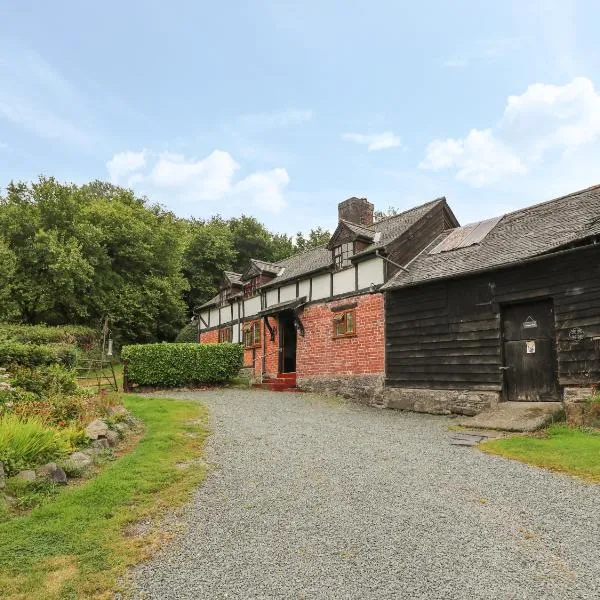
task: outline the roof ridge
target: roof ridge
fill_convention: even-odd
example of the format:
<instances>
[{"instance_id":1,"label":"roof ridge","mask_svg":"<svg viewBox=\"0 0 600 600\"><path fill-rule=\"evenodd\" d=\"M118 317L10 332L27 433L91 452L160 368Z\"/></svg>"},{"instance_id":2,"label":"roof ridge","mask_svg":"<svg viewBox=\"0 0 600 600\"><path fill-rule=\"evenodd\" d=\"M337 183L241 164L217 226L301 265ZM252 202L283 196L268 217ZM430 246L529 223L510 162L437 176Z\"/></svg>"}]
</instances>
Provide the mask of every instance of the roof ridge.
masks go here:
<instances>
[{"instance_id":1,"label":"roof ridge","mask_svg":"<svg viewBox=\"0 0 600 600\"><path fill-rule=\"evenodd\" d=\"M561 196L540 202L536 204L532 205L519 209L500 215L503 218L511 216L520 213L525 213L532 210L551 203L560 201L565 200L572 197L580 195L593 190L600 190L600 184L595 184L595 185Z\"/></svg>"},{"instance_id":2,"label":"roof ridge","mask_svg":"<svg viewBox=\"0 0 600 600\"><path fill-rule=\"evenodd\" d=\"M372 227L374 228L383 222L400 217L429 205L432 205L439 202L443 201L447 201L446 196L442 196L405 210L395 215L388 216L381 219L374 223Z\"/></svg>"}]
</instances>

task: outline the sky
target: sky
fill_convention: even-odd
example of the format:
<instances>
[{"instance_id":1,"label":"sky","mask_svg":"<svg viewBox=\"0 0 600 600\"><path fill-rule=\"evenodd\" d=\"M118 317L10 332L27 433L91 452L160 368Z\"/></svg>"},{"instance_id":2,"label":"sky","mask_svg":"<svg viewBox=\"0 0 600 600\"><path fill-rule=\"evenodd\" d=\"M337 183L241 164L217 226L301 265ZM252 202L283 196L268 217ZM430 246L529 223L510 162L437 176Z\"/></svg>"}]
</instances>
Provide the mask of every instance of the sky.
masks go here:
<instances>
[{"instance_id":1,"label":"sky","mask_svg":"<svg viewBox=\"0 0 600 600\"><path fill-rule=\"evenodd\" d=\"M600 19L600 3L593 1L466 1L320 0L231 2L106 0L101 1L0 1L0 190L12 180L35 180L40 174L78 183L101 179L130 187L183 217L254 215L272 230L291 234L318 226L335 228L338 203L351 196L367 197L379 210L393 206L401 211L444 195L462 224L494 216L600 183L600 41L596 26Z\"/></svg>"}]
</instances>

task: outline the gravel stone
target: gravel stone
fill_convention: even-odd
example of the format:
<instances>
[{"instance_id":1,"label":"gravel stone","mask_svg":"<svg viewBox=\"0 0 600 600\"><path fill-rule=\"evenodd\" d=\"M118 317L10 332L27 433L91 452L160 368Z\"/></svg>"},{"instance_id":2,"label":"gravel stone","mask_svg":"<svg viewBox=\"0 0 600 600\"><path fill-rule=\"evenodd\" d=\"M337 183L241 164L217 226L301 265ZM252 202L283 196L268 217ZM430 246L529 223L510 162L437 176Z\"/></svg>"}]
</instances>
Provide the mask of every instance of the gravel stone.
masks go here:
<instances>
[{"instance_id":1,"label":"gravel stone","mask_svg":"<svg viewBox=\"0 0 600 600\"><path fill-rule=\"evenodd\" d=\"M447 417L375 409L311 395L229 389L200 392L165 393L161 396L199 399L210 408L212 431L205 458L215 467L180 516L186 530L149 561L134 568L131 595L137 598L168 599L405 599L416 600L491 599L596 599L600 597L600 525L598 512L599 486L449 443Z\"/></svg>"}]
</instances>

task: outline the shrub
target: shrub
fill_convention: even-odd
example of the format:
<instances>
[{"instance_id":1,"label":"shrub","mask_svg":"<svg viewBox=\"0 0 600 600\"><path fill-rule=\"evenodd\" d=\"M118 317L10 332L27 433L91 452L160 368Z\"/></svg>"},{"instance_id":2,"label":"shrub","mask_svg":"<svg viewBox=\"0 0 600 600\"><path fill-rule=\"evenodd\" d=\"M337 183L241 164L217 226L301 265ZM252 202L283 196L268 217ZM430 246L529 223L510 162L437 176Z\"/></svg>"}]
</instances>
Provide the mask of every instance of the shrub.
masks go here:
<instances>
[{"instance_id":1,"label":"shrub","mask_svg":"<svg viewBox=\"0 0 600 600\"><path fill-rule=\"evenodd\" d=\"M127 361L127 376L130 383L142 385L173 386L189 384L222 382L227 381L237 375L242 366L243 358L243 349L241 345L228 343L213 344L183 343L155 344L125 346L122 351L122 358Z\"/></svg>"},{"instance_id":2,"label":"shrub","mask_svg":"<svg viewBox=\"0 0 600 600\"><path fill-rule=\"evenodd\" d=\"M189 323L182 328L177 335L175 339L175 343L198 342L198 329L196 323Z\"/></svg>"},{"instance_id":3,"label":"shrub","mask_svg":"<svg viewBox=\"0 0 600 600\"><path fill-rule=\"evenodd\" d=\"M70 445L68 441L63 438L59 432L44 425L40 420L35 418L21 419L15 415L8 414L0 417L0 461L4 463L4 467L9 475L26 468L31 467L59 458L69 451Z\"/></svg>"},{"instance_id":4,"label":"shrub","mask_svg":"<svg viewBox=\"0 0 600 600\"><path fill-rule=\"evenodd\" d=\"M30 367L60 363L67 367L71 367L76 365L78 357L78 351L74 346L65 344L45 345L41 345L10 340L0 341L0 366L5 367L15 364Z\"/></svg>"},{"instance_id":5,"label":"shrub","mask_svg":"<svg viewBox=\"0 0 600 600\"><path fill-rule=\"evenodd\" d=\"M76 344L82 347L93 345L96 341L97 336L97 332L91 328L80 326L58 326L36 325L8 324L0 324L0 340L10 340L41 345L62 343L67 344Z\"/></svg>"},{"instance_id":6,"label":"shrub","mask_svg":"<svg viewBox=\"0 0 600 600\"><path fill-rule=\"evenodd\" d=\"M59 364L51 365L34 368L28 367L20 367L13 370L11 380L12 385L26 391L34 393L40 397L47 397L59 394L72 394L76 393L77 389L75 374L73 370L67 369Z\"/></svg>"}]
</instances>

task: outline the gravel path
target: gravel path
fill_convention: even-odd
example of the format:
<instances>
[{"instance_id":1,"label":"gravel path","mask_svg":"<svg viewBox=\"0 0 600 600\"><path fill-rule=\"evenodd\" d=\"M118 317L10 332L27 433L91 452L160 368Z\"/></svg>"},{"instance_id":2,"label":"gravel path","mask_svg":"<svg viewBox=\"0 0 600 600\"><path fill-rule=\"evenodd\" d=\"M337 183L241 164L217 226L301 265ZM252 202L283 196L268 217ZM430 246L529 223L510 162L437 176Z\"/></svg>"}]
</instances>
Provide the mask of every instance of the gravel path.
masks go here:
<instances>
[{"instance_id":1,"label":"gravel path","mask_svg":"<svg viewBox=\"0 0 600 600\"><path fill-rule=\"evenodd\" d=\"M172 394L168 396L199 399L209 407L214 430L206 456L217 466L183 513L189 531L134 572L135 597L162 599L423 599L600 599L600 487L450 444L447 418L373 409L307 395L232 390Z\"/></svg>"}]
</instances>

